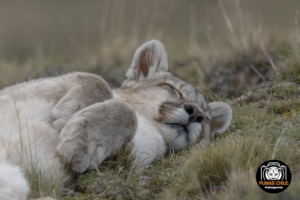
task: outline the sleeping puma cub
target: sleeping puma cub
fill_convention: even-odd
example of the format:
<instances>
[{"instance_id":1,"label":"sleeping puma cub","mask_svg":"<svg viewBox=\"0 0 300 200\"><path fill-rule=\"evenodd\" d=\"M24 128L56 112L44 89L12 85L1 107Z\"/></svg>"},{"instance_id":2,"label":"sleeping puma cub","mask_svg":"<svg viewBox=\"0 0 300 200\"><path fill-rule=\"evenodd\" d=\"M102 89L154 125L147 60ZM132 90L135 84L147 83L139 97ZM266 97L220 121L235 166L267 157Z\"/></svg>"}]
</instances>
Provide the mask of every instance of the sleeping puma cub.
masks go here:
<instances>
[{"instance_id":1,"label":"sleeping puma cub","mask_svg":"<svg viewBox=\"0 0 300 200\"><path fill-rule=\"evenodd\" d=\"M0 92L0 200L26 200L30 191L28 182L23 173L24 169L31 170L30 166L41 170L47 179L64 176L66 183L71 181L74 174L84 172L95 165L99 165L107 158L113 155L129 142L133 145L132 153L136 158L136 164L140 167L147 166L155 159L163 156L168 149L180 151L200 141L212 141L215 134L224 132L230 124L232 116L231 108L226 103L216 102L207 104L202 95L194 87L168 72L168 64L167 53L163 45L159 41L153 40L144 44L136 51L131 65L126 74L127 78L118 89L112 90L106 82L99 76L87 73L76 72L57 77L34 80L6 88Z\"/></svg>"}]
</instances>

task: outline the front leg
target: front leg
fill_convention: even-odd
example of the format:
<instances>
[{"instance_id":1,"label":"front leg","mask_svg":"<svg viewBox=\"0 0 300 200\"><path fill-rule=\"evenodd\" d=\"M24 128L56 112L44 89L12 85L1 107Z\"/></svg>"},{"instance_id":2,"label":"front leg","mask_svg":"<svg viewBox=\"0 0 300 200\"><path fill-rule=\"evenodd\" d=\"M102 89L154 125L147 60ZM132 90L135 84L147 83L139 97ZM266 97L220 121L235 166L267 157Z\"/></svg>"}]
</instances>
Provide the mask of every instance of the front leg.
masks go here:
<instances>
[{"instance_id":1,"label":"front leg","mask_svg":"<svg viewBox=\"0 0 300 200\"><path fill-rule=\"evenodd\" d=\"M88 107L77 113L70 119L62 130L60 136L60 141L57 150L58 153L66 163L71 165L72 169L77 172L81 173L92 167L92 164L100 165L106 158L113 155L119 151L127 141L130 141L134 135L137 127L137 120L135 112L130 106L119 100L112 99L101 103L97 103Z\"/></svg>"},{"instance_id":2,"label":"front leg","mask_svg":"<svg viewBox=\"0 0 300 200\"><path fill-rule=\"evenodd\" d=\"M92 74L80 73L74 73L65 78L71 79L71 82L73 85L69 90L58 102L55 106L52 112L52 116L53 116L55 120L53 123L54 128L60 132L62 128L63 128L71 117L77 112L93 104L107 100L112 98L111 90L108 84L100 77Z\"/></svg>"}]
</instances>

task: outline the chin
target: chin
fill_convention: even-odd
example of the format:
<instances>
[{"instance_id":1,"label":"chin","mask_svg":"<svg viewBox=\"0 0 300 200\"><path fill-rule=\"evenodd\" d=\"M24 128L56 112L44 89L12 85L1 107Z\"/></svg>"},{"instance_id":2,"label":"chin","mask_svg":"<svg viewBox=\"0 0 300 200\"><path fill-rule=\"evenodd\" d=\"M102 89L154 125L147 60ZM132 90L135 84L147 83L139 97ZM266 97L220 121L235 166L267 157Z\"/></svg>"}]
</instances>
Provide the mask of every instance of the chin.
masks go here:
<instances>
[{"instance_id":1,"label":"chin","mask_svg":"<svg viewBox=\"0 0 300 200\"><path fill-rule=\"evenodd\" d=\"M177 151L181 151L185 149L192 144L196 143L198 140L200 136L201 129L201 125L198 123L192 123L187 126L184 126L176 124L167 124L166 128L164 130L165 133L168 133L169 136L167 140L169 144L168 145L171 149Z\"/></svg>"},{"instance_id":2,"label":"chin","mask_svg":"<svg viewBox=\"0 0 300 200\"><path fill-rule=\"evenodd\" d=\"M188 147L190 143L190 140L188 135L188 131L187 127L173 124L169 125L168 126L169 132L171 133L171 137L169 140L169 145L170 149L172 149L176 151L181 151Z\"/></svg>"},{"instance_id":3,"label":"chin","mask_svg":"<svg viewBox=\"0 0 300 200\"><path fill-rule=\"evenodd\" d=\"M190 144L193 144L199 141L200 135L202 128L201 124L197 123L192 123L187 126L188 133Z\"/></svg>"}]
</instances>

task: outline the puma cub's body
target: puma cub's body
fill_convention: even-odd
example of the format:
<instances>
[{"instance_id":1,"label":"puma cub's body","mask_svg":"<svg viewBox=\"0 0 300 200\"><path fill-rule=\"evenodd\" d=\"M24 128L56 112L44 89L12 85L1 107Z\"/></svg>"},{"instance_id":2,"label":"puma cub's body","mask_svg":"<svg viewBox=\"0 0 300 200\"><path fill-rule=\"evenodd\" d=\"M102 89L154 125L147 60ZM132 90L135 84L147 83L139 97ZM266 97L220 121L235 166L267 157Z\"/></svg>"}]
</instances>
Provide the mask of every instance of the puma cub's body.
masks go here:
<instances>
[{"instance_id":1,"label":"puma cub's body","mask_svg":"<svg viewBox=\"0 0 300 200\"><path fill-rule=\"evenodd\" d=\"M153 160L164 155L168 148L179 152L188 146L202 140L208 142L212 141L214 135L225 131L231 122L231 109L226 103L216 102L207 105L202 95L192 86L168 72L168 65L167 54L164 47L160 42L153 40L142 45L135 53L132 64L126 74L127 78L119 89L111 90L107 83L100 77L92 74L76 72L58 77L34 80L6 88L0 92L0 199L9 200L22 200L27 198L30 191L28 183L24 175L24 170L39 169L45 174L45 179L64 177L65 182L70 182L74 173L82 173L96 165L100 165L105 159L113 155L129 142L133 144L132 154L137 158L135 164L141 167L149 165Z\"/></svg>"}]
</instances>

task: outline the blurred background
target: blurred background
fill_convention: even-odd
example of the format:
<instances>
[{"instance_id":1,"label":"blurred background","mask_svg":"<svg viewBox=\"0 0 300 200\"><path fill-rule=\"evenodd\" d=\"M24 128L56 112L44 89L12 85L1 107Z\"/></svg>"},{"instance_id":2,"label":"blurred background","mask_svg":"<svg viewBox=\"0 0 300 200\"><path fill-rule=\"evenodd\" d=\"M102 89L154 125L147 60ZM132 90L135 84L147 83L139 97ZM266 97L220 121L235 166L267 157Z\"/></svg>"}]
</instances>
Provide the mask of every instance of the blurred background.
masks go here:
<instances>
[{"instance_id":1,"label":"blurred background","mask_svg":"<svg viewBox=\"0 0 300 200\"><path fill-rule=\"evenodd\" d=\"M250 0L167 0L163 1L157 0L148 1L144 0L97 0L81 1L77 0L55 1L17 1L6 1L0 0L0 88L33 78L53 76L72 71L88 71L104 76L112 86L118 86L125 78L125 73L137 48L146 41L153 39L157 39L164 43L168 51L170 70L174 73L198 87L210 90L218 94L226 94L230 97L240 95L242 90L232 88L236 83L235 78L244 79L246 76L240 75L240 71L245 74L250 67L237 70L233 66L238 62L239 67L245 60L255 64L256 70L263 75L265 79L272 78L272 73L262 66L269 65L270 58L276 62L277 57L274 48L278 49L278 45L274 47L274 41L293 33L297 34L300 0ZM263 80L256 75L256 79L243 82L241 87L252 85Z\"/></svg>"}]
</instances>

